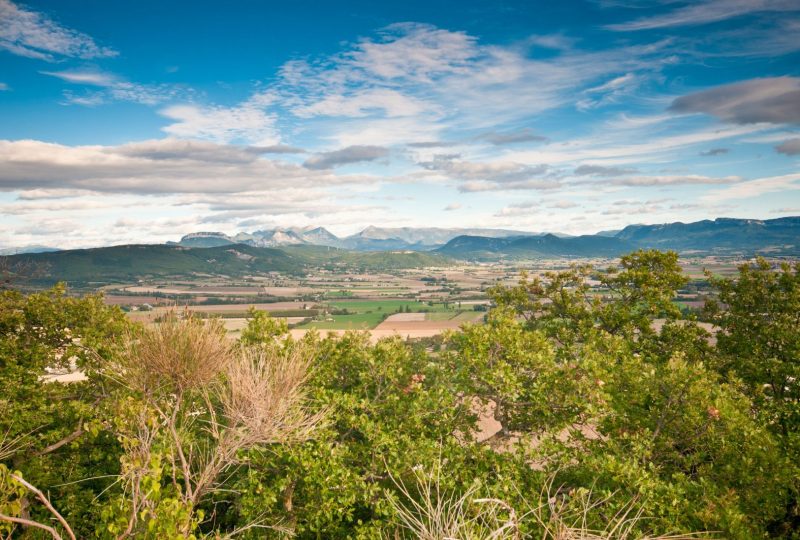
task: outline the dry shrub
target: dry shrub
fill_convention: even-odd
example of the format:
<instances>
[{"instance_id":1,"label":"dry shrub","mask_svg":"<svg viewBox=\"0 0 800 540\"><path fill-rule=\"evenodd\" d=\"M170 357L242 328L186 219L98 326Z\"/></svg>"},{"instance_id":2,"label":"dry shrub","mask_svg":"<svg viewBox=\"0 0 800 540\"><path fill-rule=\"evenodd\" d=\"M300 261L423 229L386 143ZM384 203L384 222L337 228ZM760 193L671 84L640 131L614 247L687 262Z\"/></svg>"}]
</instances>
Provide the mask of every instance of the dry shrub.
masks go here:
<instances>
[{"instance_id":1,"label":"dry shrub","mask_svg":"<svg viewBox=\"0 0 800 540\"><path fill-rule=\"evenodd\" d=\"M592 528L589 523L591 514L606 504L610 498L597 498L591 490L579 490L573 494L572 498L577 500L577 504L567 505L564 498L558 494L552 495L552 480L541 495L537 506L530 509L525 518L531 520L542 530L541 540L687 540L712 539L711 533L704 532L680 534L654 535L640 533L642 522L646 520L636 498L629 501L607 519L602 529Z\"/></svg>"},{"instance_id":2,"label":"dry shrub","mask_svg":"<svg viewBox=\"0 0 800 540\"><path fill-rule=\"evenodd\" d=\"M230 365L234 357L232 345L227 339L223 323L218 319L203 320L186 314L181 318L173 312L168 314L163 322L145 329L138 335L130 337L126 353L124 371L129 383L137 386L141 389L150 389L161 386L166 380L182 391L203 387L209 384Z\"/></svg>"},{"instance_id":3,"label":"dry shrub","mask_svg":"<svg viewBox=\"0 0 800 540\"><path fill-rule=\"evenodd\" d=\"M259 348L243 348L235 361L227 364L225 384L220 387L219 396L228 425L239 432L244 446L278 442L285 443L306 439L319 424L324 415L324 411L314 414L309 411L306 405L307 400L305 383L308 377L310 366L310 356L299 349L283 350Z\"/></svg>"},{"instance_id":4,"label":"dry shrub","mask_svg":"<svg viewBox=\"0 0 800 540\"><path fill-rule=\"evenodd\" d=\"M512 507L501 500L475 497L477 487L473 486L461 495L442 490L440 481L441 467L437 466L434 471L427 473L420 468L414 470L416 496L412 495L411 490L400 480L391 477L401 496L401 501L390 496L389 501L400 522L400 527L405 534L401 536L399 531L387 538L407 537L422 540L516 540L521 537L516 514Z\"/></svg>"},{"instance_id":5,"label":"dry shrub","mask_svg":"<svg viewBox=\"0 0 800 540\"><path fill-rule=\"evenodd\" d=\"M440 466L430 475L415 469L415 487L411 490L401 481L390 475L401 495L400 500L390 497L389 501L399 521L400 529L392 535L387 535L387 539L411 538L421 540L517 540L523 538L523 529L528 529L524 537L547 540L711 540L711 533L696 533L654 536L638 532L644 518L635 498L609 518L602 529L593 529L589 524L591 514L609 500L595 498L590 490L581 490L575 494L579 504L567 505L561 495L551 495L552 482L548 482L538 500L523 514L519 516L509 504L499 499L475 497L477 488L473 487L461 494L443 491L440 486Z\"/></svg>"},{"instance_id":6,"label":"dry shrub","mask_svg":"<svg viewBox=\"0 0 800 540\"><path fill-rule=\"evenodd\" d=\"M127 442L125 461L131 465L126 478L126 493L132 504L127 534L135 536L143 526L140 514L154 505L144 484L152 457L160 453L165 462L166 477L171 479L183 507L193 511L210 493L223 489L230 476L222 473L243 465L239 458L240 451L260 444L291 443L307 439L324 418L325 411L313 413L308 405L306 385L311 362L311 354L296 348L267 347L253 348L241 347L227 339L224 328L219 320L201 320L187 315L182 318L171 315L162 323L132 335L116 376L134 390L141 392L142 414L130 414L120 433ZM264 525L248 524L247 529ZM190 526L191 519L181 526Z\"/></svg>"}]
</instances>

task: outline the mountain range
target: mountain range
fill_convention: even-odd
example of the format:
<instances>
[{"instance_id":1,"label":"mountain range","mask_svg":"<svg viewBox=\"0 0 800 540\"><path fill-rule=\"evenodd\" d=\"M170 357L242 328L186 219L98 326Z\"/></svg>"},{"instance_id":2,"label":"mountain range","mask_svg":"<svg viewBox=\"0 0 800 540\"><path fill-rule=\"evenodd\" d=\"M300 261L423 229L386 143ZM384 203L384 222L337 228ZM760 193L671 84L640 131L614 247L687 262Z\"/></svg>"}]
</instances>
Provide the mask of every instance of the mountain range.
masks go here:
<instances>
[{"instance_id":1,"label":"mountain range","mask_svg":"<svg viewBox=\"0 0 800 540\"><path fill-rule=\"evenodd\" d=\"M235 244L242 244L258 247L274 247L306 244L333 247L361 251L409 250L418 251L428 251L440 247L457 236L468 235L483 236L493 238L501 238L517 236L536 236L542 234L514 230L471 228L386 228L370 226L355 234L344 237L338 237L323 227L296 227L261 230L250 233L239 233L233 236L218 232L201 232L189 234L183 237L175 244L187 247L214 247Z\"/></svg>"},{"instance_id":2,"label":"mountain range","mask_svg":"<svg viewBox=\"0 0 800 540\"><path fill-rule=\"evenodd\" d=\"M176 244L188 247L208 247L242 244L258 247L277 247L291 245L310 245L327 246L357 251L389 251L393 250L434 251L450 257L487 260L503 258L582 257L604 257L615 256L639 248L671 249L686 253L694 252L713 253L741 253L769 252L789 254L800 253L800 217L785 217L769 220L723 218L687 223L680 222L652 225L631 225L619 230L602 231L593 235L572 236L556 233L540 233L501 229L461 228L384 228L371 226L351 236L338 237L322 227L292 228L280 228L238 234L231 236L218 232L203 232L186 235Z\"/></svg>"},{"instance_id":3,"label":"mountain range","mask_svg":"<svg viewBox=\"0 0 800 540\"><path fill-rule=\"evenodd\" d=\"M15 255L20 254L41 253L59 251L58 248L49 247L41 245L28 245L28 246L8 248L0 248L0 256Z\"/></svg>"},{"instance_id":4,"label":"mountain range","mask_svg":"<svg viewBox=\"0 0 800 540\"><path fill-rule=\"evenodd\" d=\"M500 229L383 228L369 227L354 235L340 238L321 227L265 230L231 236L216 232L203 232L186 235L178 243L116 246L88 249L53 251L38 246L31 249L44 252L0 255L0 263L8 268L34 269L43 280L97 281L104 282L150 276L183 276L205 274L236 276L274 271L302 273L312 268L349 268L363 270L450 265L453 259L481 261L569 258L611 258L642 248L673 250L686 254L711 254L751 256L755 254L800 256L800 217L785 217L769 220L721 218L690 223L675 223L659 225L631 225L620 230L580 236L529 233Z\"/></svg>"},{"instance_id":5,"label":"mountain range","mask_svg":"<svg viewBox=\"0 0 800 540\"><path fill-rule=\"evenodd\" d=\"M478 236L458 236L435 251L451 257L473 260L526 259L565 257L614 257L640 248L672 250L685 254L751 255L757 253L783 255L800 255L800 217L785 217L769 220L721 218L690 223L677 223L654 225L630 225L618 231L603 231L597 234L573 237L558 237L554 235L522 236L492 239Z\"/></svg>"}]
</instances>

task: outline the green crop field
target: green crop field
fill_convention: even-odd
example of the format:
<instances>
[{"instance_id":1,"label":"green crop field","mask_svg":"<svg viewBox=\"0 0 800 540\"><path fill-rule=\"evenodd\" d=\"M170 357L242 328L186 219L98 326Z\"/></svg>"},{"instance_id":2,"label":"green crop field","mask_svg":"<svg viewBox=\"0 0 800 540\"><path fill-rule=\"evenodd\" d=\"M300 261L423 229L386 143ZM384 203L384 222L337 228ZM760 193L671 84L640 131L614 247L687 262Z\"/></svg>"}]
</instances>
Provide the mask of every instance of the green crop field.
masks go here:
<instances>
[{"instance_id":1,"label":"green crop field","mask_svg":"<svg viewBox=\"0 0 800 540\"><path fill-rule=\"evenodd\" d=\"M439 303L431 306L426 303L404 300L391 299L393 300L351 300L331 301L326 303L333 309L346 309L351 312L358 313L363 313L369 311L376 311L380 313L394 313L399 311L399 309L408 307L411 312L442 311L452 311L445 309L443 304Z\"/></svg>"},{"instance_id":2,"label":"green crop field","mask_svg":"<svg viewBox=\"0 0 800 540\"><path fill-rule=\"evenodd\" d=\"M336 315L330 316L334 320L316 321L312 321L303 325L298 328L314 328L324 330L329 330L340 329L344 330L351 329L371 329L378 325L384 318L382 312L370 312L368 313L360 313L344 315Z\"/></svg>"},{"instance_id":3,"label":"green crop field","mask_svg":"<svg viewBox=\"0 0 800 540\"><path fill-rule=\"evenodd\" d=\"M439 303L432 306L425 303L396 299L389 300L338 300L326 302L327 306L333 310L347 310L348 314L332 314L327 317L333 320L317 321L312 321L301 326L299 328L336 329L354 329L358 328L371 329L378 325L388 316L407 308L411 312L427 312L429 317L434 315L438 318L431 320L447 320L458 315L458 312L452 309L445 309L444 304Z\"/></svg>"}]
</instances>

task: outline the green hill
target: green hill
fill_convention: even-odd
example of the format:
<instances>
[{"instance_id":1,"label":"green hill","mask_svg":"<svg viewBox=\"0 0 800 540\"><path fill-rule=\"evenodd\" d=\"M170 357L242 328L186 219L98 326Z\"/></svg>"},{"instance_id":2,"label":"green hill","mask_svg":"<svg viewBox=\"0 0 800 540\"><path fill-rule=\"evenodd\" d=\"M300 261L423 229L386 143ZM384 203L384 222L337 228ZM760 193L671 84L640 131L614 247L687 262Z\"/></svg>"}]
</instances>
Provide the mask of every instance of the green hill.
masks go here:
<instances>
[{"instance_id":1,"label":"green hill","mask_svg":"<svg viewBox=\"0 0 800 540\"><path fill-rule=\"evenodd\" d=\"M11 265L29 269L30 275L41 281L68 281L83 282L98 281L109 282L151 277L186 276L207 274L238 275L276 271L293 273L303 271L304 261L277 249L261 248L239 245L204 248L191 248L167 245L123 245L90 249L69 250L47 253L17 255L6 258Z\"/></svg>"},{"instance_id":2,"label":"green hill","mask_svg":"<svg viewBox=\"0 0 800 540\"><path fill-rule=\"evenodd\" d=\"M268 273L274 271L293 274L301 274L314 267L343 268L369 270L396 269L447 265L449 260L442 255L416 252L385 252L363 253L318 246L296 246L277 248L262 248L239 244L211 247L187 247L175 245L127 245L89 249L67 250L49 253L23 254L0 258L19 274L41 282L67 281L77 283L102 282L121 282L156 277L187 277L203 275L216 275L237 276Z\"/></svg>"},{"instance_id":3,"label":"green hill","mask_svg":"<svg viewBox=\"0 0 800 540\"><path fill-rule=\"evenodd\" d=\"M571 257L582 258L605 257L615 257L633 250L637 247L627 241L609 237L599 236L558 237L550 234L539 236L529 236L506 238L492 238L476 236L459 236L435 251L452 257L475 260L520 259L534 259Z\"/></svg>"}]
</instances>

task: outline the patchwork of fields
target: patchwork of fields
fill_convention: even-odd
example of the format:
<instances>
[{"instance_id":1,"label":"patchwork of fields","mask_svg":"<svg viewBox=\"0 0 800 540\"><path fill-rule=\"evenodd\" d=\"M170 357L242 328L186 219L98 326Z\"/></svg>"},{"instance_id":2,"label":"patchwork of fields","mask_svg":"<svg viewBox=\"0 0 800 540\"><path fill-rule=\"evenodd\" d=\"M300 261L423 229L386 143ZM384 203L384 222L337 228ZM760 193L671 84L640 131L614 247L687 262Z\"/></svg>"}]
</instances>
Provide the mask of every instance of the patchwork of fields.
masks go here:
<instances>
[{"instance_id":1,"label":"patchwork of fields","mask_svg":"<svg viewBox=\"0 0 800 540\"><path fill-rule=\"evenodd\" d=\"M187 310L202 318L219 317L234 338L245 327L251 310L265 311L287 322L297 337L311 330L322 332L369 331L374 339L394 335L410 338L430 337L459 327L466 323L481 323L490 303L488 291L492 286L517 284L523 270L531 276L566 268L575 261L548 260L535 265L469 264L453 267L392 270L359 273L352 271L338 273L322 269L303 277L277 274L230 279L214 277L186 281L139 283L105 287L106 301L127 310L132 319L148 323L157 322L170 311ZM695 284L704 283L704 268L718 275L729 275L740 261L706 258L681 261L685 270ZM704 298L696 289L683 292L676 302L683 309L700 309ZM602 268L614 261L589 261ZM598 288L590 294L607 294Z\"/></svg>"}]
</instances>

